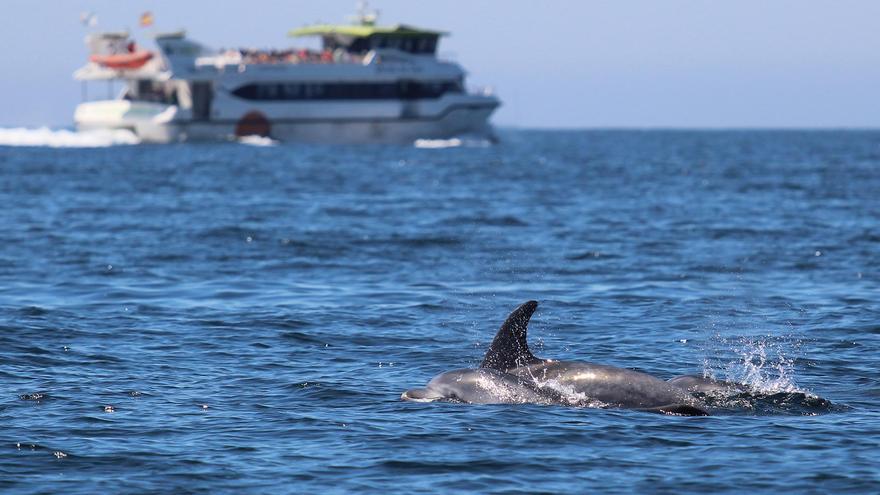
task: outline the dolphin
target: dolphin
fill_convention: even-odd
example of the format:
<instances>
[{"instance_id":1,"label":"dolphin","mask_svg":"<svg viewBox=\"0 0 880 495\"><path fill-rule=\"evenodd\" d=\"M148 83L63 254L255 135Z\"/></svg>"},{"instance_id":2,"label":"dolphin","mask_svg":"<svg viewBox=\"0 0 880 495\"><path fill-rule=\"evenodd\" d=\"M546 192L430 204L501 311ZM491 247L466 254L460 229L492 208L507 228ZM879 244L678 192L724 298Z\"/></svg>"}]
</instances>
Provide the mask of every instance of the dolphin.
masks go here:
<instances>
[{"instance_id":1,"label":"dolphin","mask_svg":"<svg viewBox=\"0 0 880 495\"><path fill-rule=\"evenodd\" d=\"M681 415L708 415L701 403L686 390L644 373L616 367L577 361L559 361L537 358L530 351L527 341L528 322L539 304L535 301L528 301L513 311L499 329L479 368L475 370L457 370L437 375L426 388L407 391L401 396L405 400L457 400L470 403L472 398L481 403L537 403L629 408L652 412ZM475 385L481 383L491 382L491 386Z\"/></svg>"}]
</instances>

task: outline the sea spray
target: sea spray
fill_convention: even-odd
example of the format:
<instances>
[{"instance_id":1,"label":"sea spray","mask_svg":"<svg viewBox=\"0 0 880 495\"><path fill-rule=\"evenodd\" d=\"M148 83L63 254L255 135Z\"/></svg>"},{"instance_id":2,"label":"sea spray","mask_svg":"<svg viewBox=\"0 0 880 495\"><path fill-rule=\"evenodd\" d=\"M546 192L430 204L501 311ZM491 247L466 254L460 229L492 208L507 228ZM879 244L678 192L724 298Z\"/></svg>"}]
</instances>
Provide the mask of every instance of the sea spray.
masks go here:
<instances>
[{"instance_id":1,"label":"sea spray","mask_svg":"<svg viewBox=\"0 0 880 495\"><path fill-rule=\"evenodd\" d=\"M800 341L789 336L775 337L771 336L751 337L746 336L735 338L726 338L716 337L708 348L703 350L708 355L703 357L703 377L724 380L745 385L756 392L768 394L779 393L807 393L796 384L795 375L795 357L800 347Z\"/></svg>"}]
</instances>

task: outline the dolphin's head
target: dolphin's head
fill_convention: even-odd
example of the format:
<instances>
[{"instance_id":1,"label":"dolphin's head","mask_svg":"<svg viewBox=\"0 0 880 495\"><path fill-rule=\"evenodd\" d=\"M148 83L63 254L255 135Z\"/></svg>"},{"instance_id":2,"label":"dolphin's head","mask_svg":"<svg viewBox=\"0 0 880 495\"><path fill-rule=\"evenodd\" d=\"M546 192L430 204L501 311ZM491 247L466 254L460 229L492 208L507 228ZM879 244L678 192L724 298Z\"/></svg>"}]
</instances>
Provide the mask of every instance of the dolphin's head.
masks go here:
<instances>
[{"instance_id":1,"label":"dolphin's head","mask_svg":"<svg viewBox=\"0 0 880 495\"><path fill-rule=\"evenodd\" d=\"M421 402L431 402L439 400L461 400L458 393L462 387L468 388L473 380L476 370L461 369L444 372L436 376L424 388L409 389L400 396L402 400Z\"/></svg>"},{"instance_id":2,"label":"dolphin's head","mask_svg":"<svg viewBox=\"0 0 880 495\"><path fill-rule=\"evenodd\" d=\"M427 388L417 388L405 391L401 396L401 400L416 402L431 402L445 398L443 396L436 393Z\"/></svg>"},{"instance_id":3,"label":"dolphin's head","mask_svg":"<svg viewBox=\"0 0 880 495\"><path fill-rule=\"evenodd\" d=\"M516 376L492 369L481 368L477 369L459 369L445 372L438 375L431 380L425 388L407 390L400 396L403 400L423 402L443 401L486 404L513 403L545 403L549 400L545 393L540 391L532 384Z\"/></svg>"}]
</instances>

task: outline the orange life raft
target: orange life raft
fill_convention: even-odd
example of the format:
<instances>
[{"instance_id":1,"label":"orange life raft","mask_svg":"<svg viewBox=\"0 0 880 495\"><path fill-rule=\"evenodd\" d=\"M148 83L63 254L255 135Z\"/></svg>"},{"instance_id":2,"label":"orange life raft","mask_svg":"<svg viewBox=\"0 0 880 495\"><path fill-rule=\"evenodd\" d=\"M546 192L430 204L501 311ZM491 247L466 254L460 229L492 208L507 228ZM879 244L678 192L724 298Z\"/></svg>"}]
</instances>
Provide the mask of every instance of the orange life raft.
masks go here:
<instances>
[{"instance_id":1,"label":"orange life raft","mask_svg":"<svg viewBox=\"0 0 880 495\"><path fill-rule=\"evenodd\" d=\"M89 57L91 61L103 66L114 69L137 69L143 66L154 57L154 53L147 51L138 51L130 53L104 55L94 54Z\"/></svg>"}]
</instances>

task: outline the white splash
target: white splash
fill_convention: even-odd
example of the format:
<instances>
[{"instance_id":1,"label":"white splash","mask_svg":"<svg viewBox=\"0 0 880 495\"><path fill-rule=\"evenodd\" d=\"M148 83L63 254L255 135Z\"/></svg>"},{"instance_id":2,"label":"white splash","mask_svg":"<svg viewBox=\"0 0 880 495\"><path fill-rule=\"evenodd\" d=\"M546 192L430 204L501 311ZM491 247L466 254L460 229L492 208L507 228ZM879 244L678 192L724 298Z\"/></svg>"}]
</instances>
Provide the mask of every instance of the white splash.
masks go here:
<instances>
[{"instance_id":1,"label":"white splash","mask_svg":"<svg viewBox=\"0 0 880 495\"><path fill-rule=\"evenodd\" d=\"M0 128L0 146L50 147L55 148L90 148L107 147L117 145L132 145L140 143L140 139L131 131L125 129L84 131L80 132L62 129L51 129L47 127L39 128Z\"/></svg>"},{"instance_id":2,"label":"white splash","mask_svg":"<svg viewBox=\"0 0 880 495\"><path fill-rule=\"evenodd\" d=\"M491 142L487 139L453 138L448 139L419 139L415 140L414 145L416 148L431 149L439 149L463 147L474 148L483 148L491 146Z\"/></svg>"},{"instance_id":3,"label":"white splash","mask_svg":"<svg viewBox=\"0 0 880 495\"><path fill-rule=\"evenodd\" d=\"M458 147L462 145L462 140L457 138L450 139L418 139L414 142L414 146L417 148L438 149Z\"/></svg>"},{"instance_id":4,"label":"white splash","mask_svg":"<svg viewBox=\"0 0 880 495\"><path fill-rule=\"evenodd\" d=\"M732 350L739 358L724 365L723 373L727 380L746 385L755 391L768 394L781 393L810 393L796 386L794 375L795 371L794 359L786 355L788 348L796 343L773 340L769 338L761 339L754 339L745 337L739 340L738 347ZM714 373L709 362L704 362L704 375L708 377L714 377Z\"/></svg>"},{"instance_id":5,"label":"white splash","mask_svg":"<svg viewBox=\"0 0 880 495\"><path fill-rule=\"evenodd\" d=\"M610 405L593 398L583 392L578 391L574 385L560 382L558 379L551 379L539 380L532 376L539 389L545 389L553 392L566 402L569 406L595 408L606 408Z\"/></svg>"},{"instance_id":6,"label":"white splash","mask_svg":"<svg viewBox=\"0 0 880 495\"><path fill-rule=\"evenodd\" d=\"M249 135L245 136L237 137L237 142L241 144L266 147L267 146L275 146L279 144L278 141L271 138L257 135Z\"/></svg>"}]
</instances>

